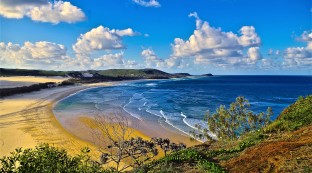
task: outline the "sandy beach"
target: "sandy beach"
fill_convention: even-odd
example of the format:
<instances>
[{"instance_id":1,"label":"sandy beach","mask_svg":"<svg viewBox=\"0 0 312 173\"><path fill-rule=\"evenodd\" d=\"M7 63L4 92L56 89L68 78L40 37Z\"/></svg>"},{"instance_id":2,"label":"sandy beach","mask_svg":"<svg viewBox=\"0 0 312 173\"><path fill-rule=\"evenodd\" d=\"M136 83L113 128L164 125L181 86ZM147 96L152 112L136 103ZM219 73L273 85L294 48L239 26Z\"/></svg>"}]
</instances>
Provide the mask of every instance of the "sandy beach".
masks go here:
<instances>
[{"instance_id":1,"label":"sandy beach","mask_svg":"<svg viewBox=\"0 0 312 173\"><path fill-rule=\"evenodd\" d=\"M0 100L0 157L7 155L16 148L19 147L27 148L36 146L40 143L49 143L59 147L67 149L71 153L78 153L82 147L89 146L93 151L97 151L94 140L91 134L93 130L90 126L95 120L91 117L85 117L82 115L75 118L67 118L65 124L60 124L53 113L53 106L58 100L82 90L93 87L114 85L114 83L105 82L96 84L61 87L46 89L39 91L11 96ZM157 136L158 137L167 137L171 139L175 142L183 142L188 144L188 146L196 144L198 142L190 142L189 137L185 136L163 127L156 123L148 122L142 122L130 116L127 117L132 125L131 126L134 130L134 134L141 137L146 138Z\"/></svg>"},{"instance_id":2,"label":"sandy beach","mask_svg":"<svg viewBox=\"0 0 312 173\"><path fill-rule=\"evenodd\" d=\"M61 77L59 76L49 77L30 76L22 76L6 77L0 76L0 88L11 88L24 86L28 86L39 83L53 82L58 83L68 79L70 78Z\"/></svg>"},{"instance_id":3,"label":"sandy beach","mask_svg":"<svg viewBox=\"0 0 312 173\"><path fill-rule=\"evenodd\" d=\"M39 91L11 96L0 100L0 146L0 156L8 155L11 152L18 147L28 148L29 147L33 147L40 143L49 143L67 149L70 153L75 153L85 146L93 147L91 144L79 139L66 131L53 115L52 110L53 104L58 100L69 95L92 86L90 85L82 85L78 86L58 87L56 88L46 89ZM97 84L103 86L110 85L110 83Z\"/></svg>"}]
</instances>

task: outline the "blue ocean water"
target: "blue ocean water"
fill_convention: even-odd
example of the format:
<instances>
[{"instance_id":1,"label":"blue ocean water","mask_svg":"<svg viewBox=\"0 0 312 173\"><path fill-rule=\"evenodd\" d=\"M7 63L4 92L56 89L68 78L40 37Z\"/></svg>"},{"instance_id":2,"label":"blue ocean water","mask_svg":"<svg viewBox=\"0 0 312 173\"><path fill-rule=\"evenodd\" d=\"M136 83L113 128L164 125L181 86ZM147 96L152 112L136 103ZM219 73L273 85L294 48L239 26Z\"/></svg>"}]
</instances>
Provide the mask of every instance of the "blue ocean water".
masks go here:
<instances>
[{"instance_id":1,"label":"blue ocean water","mask_svg":"<svg viewBox=\"0 0 312 173\"><path fill-rule=\"evenodd\" d=\"M212 113L221 105L225 105L228 107L231 102L235 101L235 97L242 96L248 99L251 105L251 110L258 112L266 111L267 107L272 107L274 113L273 120L277 117L282 110L295 101L300 96L304 96L312 94L312 76L215 76L213 77L199 77L178 79L162 80L148 80L125 83L116 86L95 88L86 90L66 98L61 101L55 106L54 111L58 114L77 110L91 112L118 113L118 110L126 112L137 119L144 120L158 119L160 123L174 127L179 131L187 134L194 129L195 124L199 124L206 127L206 123L202 120L208 109Z\"/></svg>"}]
</instances>

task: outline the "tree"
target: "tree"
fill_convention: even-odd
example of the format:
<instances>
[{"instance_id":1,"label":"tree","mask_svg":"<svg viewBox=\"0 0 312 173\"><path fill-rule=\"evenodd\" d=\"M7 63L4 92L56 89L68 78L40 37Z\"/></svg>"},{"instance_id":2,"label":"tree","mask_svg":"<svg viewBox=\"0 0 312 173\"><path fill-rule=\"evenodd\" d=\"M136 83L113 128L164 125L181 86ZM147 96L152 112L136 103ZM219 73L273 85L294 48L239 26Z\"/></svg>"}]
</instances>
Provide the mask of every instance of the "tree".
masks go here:
<instances>
[{"instance_id":1,"label":"tree","mask_svg":"<svg viewBox=\"0 0 312 173\"><path fill-rule=\"evenodd\" d=\"M145 163L152 160L156 156L159 154L157 146L159 146L166 154L170 152L174 152L186 148L186 145L180 144L171 143L169 139L155 138L150 139L152 140L145 140L140 137L136 137L133 133L133 129L130 128L129 121L123 116L117 114L106 116L96 116L96 126L100 130L94 133L98 142L97 143L98 146L103 146L100 148L101 154L101 163L105 164L113 162L115 165L113 169L118 172L126 171L129 168L137 168L141 166Z\"/></svg>"},{"instance_id":2,"label":"tree","mask_svg":"<svg viewBox=\"0 0 312 173\"><path fill-rule=\"evenodd\" d=\"M208 111L205 116L205 120L207 121L208 125L208 130L206 129L203 130L204 134L203 136L209 137L208 132L212 132L216 135L219 140L233 140L239 138L240 135L246 133L250 131L255 130L270 123L270 119L273 114L272 108L268 107L266 113L262 112L258 114L254 113L249 110L250 106L248 100L243 97L237 97L235 102L231 103L228 110L223 104L218 108L214 114L212 114Z\"/></svg>"}]
</instances>

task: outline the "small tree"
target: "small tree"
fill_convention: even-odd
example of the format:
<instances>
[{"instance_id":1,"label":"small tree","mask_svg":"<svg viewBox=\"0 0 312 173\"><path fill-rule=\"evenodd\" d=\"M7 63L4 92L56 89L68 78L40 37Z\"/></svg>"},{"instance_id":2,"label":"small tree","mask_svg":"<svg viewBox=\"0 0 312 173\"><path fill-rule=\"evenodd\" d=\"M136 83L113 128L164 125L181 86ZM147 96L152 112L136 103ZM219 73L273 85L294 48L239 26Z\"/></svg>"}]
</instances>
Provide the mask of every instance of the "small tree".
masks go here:
<instances>
[{"instance_id":1,"label":"small tree","mask_svg":"<svg viewBox=\"0 0 312 173\"><path fill-rule=\"evenodd\" d=\"M98 145L101 146L100 151L102 152L100 160L104 164L111 163L111 162L115 163L115 167L113 169L117 171L117 172L121 172L129 168L137 168L143 165L143 164L157 156L159 152L157 146L164 150L165 154L176 151L186 148L186 145L180 144L171 143L169 139L155 138L150 139L152 140L145 140L139 137L134 137L132 128L130 128L129 121L123 116L115 114L108 116L96 116L96 123L99 131L94 133L98 141Z\"/></svg>"},{"instance_id":2,"label":"small tree","mask_svg":"<svg viewBox=\"0 0 312 173\"><path fill-rule=\"evenodd\" d=\"M172 152L176 152L186 148L186 145L182 143L177 144L175 143L171 143L169 139L167 137L166 139L160 138L155 138L155 137L150 140L156 144L156 145L160 146L160 147L164 152L166 156L168 154L166 153Z\"/></svg>"},{"instance_id":3,"label":"small tree","mask_svg":"<svg viewBox=\"0 0 312 173\"><path fill-rule=\"evenodd\" d=\"M218 108L214 114L212 114L208 111L204 119L208 122L208 129L215 134L219 140L232 140L237 139L240 135L250 131L255 130L270 123L270 119L273 114L272 108L268 107L266 113L262 112L258 114L256 114L249 110L250 106L248 100L243 97L237 97L235 102L231 103L228 110L223 104ZM209 137L207 134L208 130L204 128L204 136Z\"/></svg>"}]
</instances>

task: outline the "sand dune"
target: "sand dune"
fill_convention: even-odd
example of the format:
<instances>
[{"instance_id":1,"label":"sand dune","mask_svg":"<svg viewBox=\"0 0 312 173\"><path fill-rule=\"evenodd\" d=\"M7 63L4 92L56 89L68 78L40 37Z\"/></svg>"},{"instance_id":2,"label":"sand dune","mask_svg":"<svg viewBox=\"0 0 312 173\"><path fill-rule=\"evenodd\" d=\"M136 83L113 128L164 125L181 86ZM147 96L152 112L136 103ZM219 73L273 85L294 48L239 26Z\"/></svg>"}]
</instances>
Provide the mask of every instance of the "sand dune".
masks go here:
<instances>
[{"instance_id":1,"label":"sand dune","mask_svg":"<svg viewBox=\"0 0 312 173\"><path fill-rule=\"evenodd\" d=\"M0 88L11 88L15 87L28 86L38 83L55 82L61 82L70 78L58 77L59 76L53 77L45 77L27 76L15 76L13 77L0 77Z\"/></svg>"}]
</instances>

